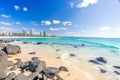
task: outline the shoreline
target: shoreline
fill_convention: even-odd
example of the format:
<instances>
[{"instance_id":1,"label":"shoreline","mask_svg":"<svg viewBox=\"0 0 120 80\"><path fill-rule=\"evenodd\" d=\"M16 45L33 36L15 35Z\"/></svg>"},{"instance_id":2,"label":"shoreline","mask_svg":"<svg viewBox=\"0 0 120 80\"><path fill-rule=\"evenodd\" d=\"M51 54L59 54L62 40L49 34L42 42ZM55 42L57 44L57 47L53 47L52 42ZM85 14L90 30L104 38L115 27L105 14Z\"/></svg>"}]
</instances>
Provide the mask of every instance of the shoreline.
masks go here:
<instances>
[{"instance_id":1,"label":"shoreline","mask_svg":"<svg viewBox=\"0 0 120 80\"><path fill-rule=\"evenodd\" d=\"M10 37L12 36L0 36L0 40L2 38L62 38L60 37L33 37L27 36L29 37L25 36L27 37L20 37L16 36Z\"/></svg>"}]
</instances>

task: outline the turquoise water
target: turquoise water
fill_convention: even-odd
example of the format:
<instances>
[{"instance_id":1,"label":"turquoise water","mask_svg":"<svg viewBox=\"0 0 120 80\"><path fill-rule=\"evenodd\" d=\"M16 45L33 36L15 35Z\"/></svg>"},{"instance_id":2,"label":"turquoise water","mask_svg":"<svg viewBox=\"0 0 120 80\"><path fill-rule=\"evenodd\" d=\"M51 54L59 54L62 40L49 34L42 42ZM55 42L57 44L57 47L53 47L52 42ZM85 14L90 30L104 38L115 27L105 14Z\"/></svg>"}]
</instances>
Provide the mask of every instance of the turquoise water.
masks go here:
<instances>
[{"instance_id":1,"label":"turquoise water","mask_svg":"<svg viewBox=\"0 0 120 80\"><path fill-rule=\"evenodd\" d=\"M53 43L58 43L65 44L78 45L78 46L82 44L85 44L87 48L88 47L101 47L113 49L118 50L120 49L120 39L118 38L76 38L70 37L66 38L62 37L64 38L3 38L1 39L8 40L18 40L32 42L38 42Z\"/></svg>"},{"instance_id":2,"label":"turquoise water","mask_svg":"<svg viewBox=\"0 0 120 80\"><path fill-rule=\"evenodd\" d=\"M84 66L89 66L88 68L89 70L89 67L96 67L95 70L91 68L93 70L88 71L87 70L87 74L91 75L93 75L91 78L93 79L87 79L90 80L116 80L120 80L120 76L115 74L114 72L116 69L112 67L115 66L120 66L120 38L87 38L71 37L63 37L59 38L1 38L4 40L15 40L26 41L34 43L41 42L48 43L45 45L48 45L56 49L57 51L57 49L61 50L57 52L57 56L58 54L61 58L62 56L63 61L65 61L65 63L69 63L73 65L79 70L79 68L83 67L83 64L80 62L85 62ZM88 61L88 60L93 59L97 58L95 57L103 57L107 60L107 64L99 65L91 65ZM97 72L95 71L99 72L99 68L105 69L108 72L105 75L106 78L96 79L95 77L96 73ZM70 54L75 54L75 57L70 57ZM83 72L86 74L87 67L86 69L83 69ZM111 76L116 77L115 79L110 79ZM80 45L82 44L86 45L84 46ZM91 71L93 71L92 74L91 73ZM116 70L119 71L120 73L120 70ZM94 79L93 78L94 75L94 77ZM99 77L98 75L97 77ZM98 74L99 76L99 73Z\"/></svg>"}]
</instances>

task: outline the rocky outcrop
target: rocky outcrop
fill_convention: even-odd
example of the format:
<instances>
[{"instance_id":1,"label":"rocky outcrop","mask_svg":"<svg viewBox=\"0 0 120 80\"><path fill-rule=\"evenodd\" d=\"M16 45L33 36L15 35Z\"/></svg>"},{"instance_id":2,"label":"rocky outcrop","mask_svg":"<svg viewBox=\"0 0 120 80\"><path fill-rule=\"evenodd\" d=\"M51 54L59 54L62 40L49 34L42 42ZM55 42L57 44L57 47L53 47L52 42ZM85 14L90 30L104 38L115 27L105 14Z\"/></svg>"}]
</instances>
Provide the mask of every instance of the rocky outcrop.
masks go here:
<instances>
[{"instance_id":1,"label":"rocky outcrop","mask_svg":"<svg viewBox=\"0 0 120 80\"><path fill-rule=\"evenodd\" d=\"M8 44L4 49L5 52L9 55L13 54L14 55L18 53L22 53L21 52L20 46L16 45L14 45Z\"/></svg>"}]
</instances>

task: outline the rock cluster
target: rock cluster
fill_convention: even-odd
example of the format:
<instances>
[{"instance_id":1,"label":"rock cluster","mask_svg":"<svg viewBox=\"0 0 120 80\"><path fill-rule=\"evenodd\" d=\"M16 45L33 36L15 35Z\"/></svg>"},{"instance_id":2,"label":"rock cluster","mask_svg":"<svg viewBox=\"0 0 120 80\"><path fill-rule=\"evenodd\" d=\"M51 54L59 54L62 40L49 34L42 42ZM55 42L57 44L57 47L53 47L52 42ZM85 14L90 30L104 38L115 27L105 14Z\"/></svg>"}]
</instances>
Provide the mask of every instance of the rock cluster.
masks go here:
<instances>
[{"instance_id":1,"label":"rock cluster","mask_svg":"<svg viewBox=\"0 0 120 80\"><path fill-rule=\"evenodd\" d=\"M58 73L61 71L65 71L68 72L68 69L66 67L62 66L58 67L60 68L52 67L46 67L46 62L42 60L39 59L39 57L35 57L31 58L31 60L30 61L22 62L21 59L16 59L17 62L15 63L11 62L13 61L8 61L8 55L15 55L19 53L21 53L21 51L20 46L16 45L13 45L9 44L7 45L1 50L0 51L0 80L47 80L48 78L54 80L63 80L59 75ZM20 69L21 72L18 74L14 73L13 71L17 69ZM23 74L26 72L28 72L26 71L31 72L31 74L27 76ZM6 73L8 69L8 66L9 68L10 66L9 71L10 71L12 72L7 75L6 74ZM30 52L32 53L28 53L31 54L35 54L35 52Z\"/></svg>"}]
</instances>

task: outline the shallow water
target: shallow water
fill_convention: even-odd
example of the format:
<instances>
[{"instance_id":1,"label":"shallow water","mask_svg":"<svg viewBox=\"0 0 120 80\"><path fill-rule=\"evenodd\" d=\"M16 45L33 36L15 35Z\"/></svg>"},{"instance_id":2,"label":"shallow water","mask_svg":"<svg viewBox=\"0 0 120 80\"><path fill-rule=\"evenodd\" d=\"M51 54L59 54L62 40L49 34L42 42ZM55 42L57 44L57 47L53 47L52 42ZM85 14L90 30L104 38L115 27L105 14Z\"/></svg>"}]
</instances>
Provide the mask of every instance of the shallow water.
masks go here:
<instances>
[{"instance_id":1,"label":"shallow water","mask_svg":"<svg viewBox=\"0 0 120 80\"><path fill-rule=\"evenodd\" d=\"M38 42L42 42L46 43L56 49L56 50L59 49L57 52L57 56L58 54L64 62L70 66L71 66L79 72L79 71L85 74L86 78L89 80L120 80L120 75L118 75L115 73L114 72L115 70L120 72L120 70L118 69L113 68L113 66L120 66L120 39L118 38L74 38L68 37L70 38L4 38L4 40L18 40L31 42L35 43ZM91 59L95 59L97 57L103 57L107 60L107 64L98 65L88 62ZM100 72L100 68L105 70L107 71L106 73L102 73ZM70 56L70 54L74 54L74 56ZM82 44L85 44L85 46L80 45ZM81 69L82 67L82 71Z\"/></svg>"}]
</instances>

